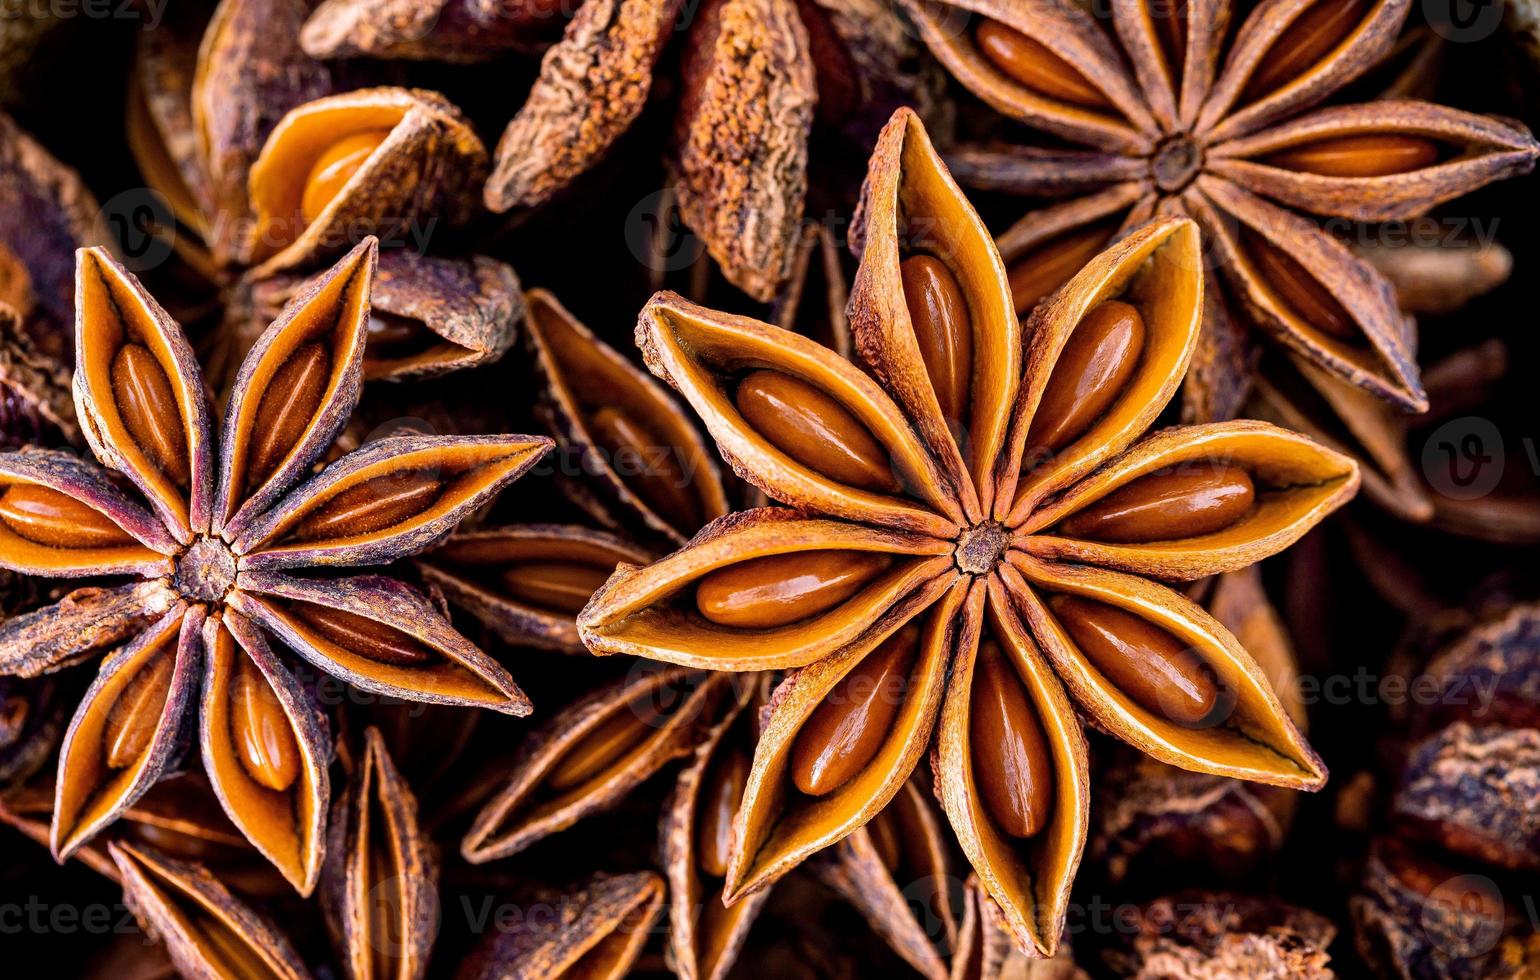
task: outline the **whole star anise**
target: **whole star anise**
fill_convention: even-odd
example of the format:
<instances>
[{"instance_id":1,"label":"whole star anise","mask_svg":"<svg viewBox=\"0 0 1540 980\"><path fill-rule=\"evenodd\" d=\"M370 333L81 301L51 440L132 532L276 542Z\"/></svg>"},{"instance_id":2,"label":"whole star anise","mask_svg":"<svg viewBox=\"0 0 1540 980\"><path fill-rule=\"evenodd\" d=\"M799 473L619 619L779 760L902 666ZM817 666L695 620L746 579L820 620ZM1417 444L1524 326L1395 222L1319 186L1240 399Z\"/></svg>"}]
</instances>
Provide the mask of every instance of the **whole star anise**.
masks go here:
<instances>
[{"instance_id":1,"label":"whole star anise","mask_svg":"<svg viewBox=\"0 0 1540 980\"><path fill-rule=\"evenodd\" d=\"M133 575L133 583L78 589L56 605L10 620L0 630L0 672L27 676L52 671L127 639L106 658L74 716L61 749L50 845L61 860L89 840L159 779L174 761L196 698L204 768L230 819L299 891L309 893L321 866L330 751L326 720L303 685L268 644L271 636L324 672L374 693L527 715L531 704L502 667L456 631L425 595L389 576L337 577L350 566L385 564L428 548L546 452L551 441L536 436L398 437L371 443L313 472L359 400L377 246L371 237L301 292L261 337L242 365L217 436L203 379L183 332L129 273L98 248L78 252L75 396L77 412L100 466L61 451L25 450L0 455L0 566L31 575L80 578Z\"/></svg>"},{"instance_id":2,"label":"whole star anise","mask_svg":"<svg viewBox=\"0 0 1540 980\"><path fill-rule=\"evenodd\" d=\"M1192 579L1243 567L1281 550L1356 492L1354 462L1289 431L1245 420L1147 432L1180 385L1198 341L1204 286L1197 225L1168 217L1134 230L1086 266L1021 326L994 241L946 171L915 114L901 110L882 132L868 172L859 223L865 245L850 305L854 341L867 371L797 333L657 294L641 314L637 336L649 366L693 404L734 470L789 507L737 511L708 525L684 548L646 567L622 565L577 620L588 648L715 670L790 670L769 704L738 814L723 898L734 903L862 826L894 799L933 740L937 794L960 844L1022 945L1049 954L1056 946L1087 828L1089 765L1077 710L1155 758L1185 768L1302 789L1321 787L1326 772L1278 703L1260 668L1221 623L1159 579Z\"/></svg>"}]
</instances>

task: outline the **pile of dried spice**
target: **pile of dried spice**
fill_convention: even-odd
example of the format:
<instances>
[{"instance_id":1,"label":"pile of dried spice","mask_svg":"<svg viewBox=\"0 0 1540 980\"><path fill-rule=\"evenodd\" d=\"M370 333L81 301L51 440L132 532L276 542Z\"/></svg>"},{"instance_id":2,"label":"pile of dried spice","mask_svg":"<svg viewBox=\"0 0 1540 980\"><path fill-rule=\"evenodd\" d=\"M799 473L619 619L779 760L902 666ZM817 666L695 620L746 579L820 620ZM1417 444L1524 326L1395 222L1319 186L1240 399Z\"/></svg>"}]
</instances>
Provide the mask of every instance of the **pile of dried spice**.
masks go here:
<instances>
[{"instance_id":1,"label":"pile of dried spice","mask_svg":"<svg viewBox=\"0 0 1540 980\"><path fill-rule=\"evenodd\" d=\"M1529 371L1540 365L1532 308L1540 87L1531 3L1474 7L1378 0L131 0L115 5L0 2L0 924L9 948L66 976L230 978L1033 978L1540 978L1540 435Z\"/></svg>"}]
</instances>

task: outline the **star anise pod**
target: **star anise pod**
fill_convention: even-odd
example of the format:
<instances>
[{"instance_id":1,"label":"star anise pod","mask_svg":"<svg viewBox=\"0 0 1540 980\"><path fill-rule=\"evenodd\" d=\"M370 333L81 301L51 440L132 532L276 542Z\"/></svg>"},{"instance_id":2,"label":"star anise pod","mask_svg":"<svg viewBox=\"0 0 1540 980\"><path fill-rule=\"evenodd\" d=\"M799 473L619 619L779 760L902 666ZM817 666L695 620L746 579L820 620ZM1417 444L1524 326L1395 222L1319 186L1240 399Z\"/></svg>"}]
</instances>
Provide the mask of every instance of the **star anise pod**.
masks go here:
<instances>
[{"instance_id":1,"label":"star anise pod","mask_svg":"<svg viewBox=\"0 0 1540 980\"><path fill-rule=\"evenodd\" d=\"M1411 1L1265 0L1231 30L1234 4L1220 0L1162 4L1144 0L1116 0L1107 26L1067 0L1022 5L1006 0L904 0L928 47L963 85L1001 113L1070 146L961 146L949 159L962 182L1027 195L1072 198L1033 212L1000 237L1019 311L1025 312L1112 237L1157 215L1189 215L1200 223L1224 273L1227 289L1210 289L1204 335L1184 392L1189 420L1228 418L1238 410L1252 368L1233 322L1237 310L1298 358L1407 411L1427 408L1415 361L1415 335L1384 276L1305 215L1361 221L1405 220L1494 180L1531 170L1540 147L1523 125L1420 101L1397 99L1314 108L1383 62L1395 45Z\"/></svg>"},{"instance_id":2,"label":"star anise pod","mask_svg":"<svg viewBox=\"0 0 1540 980\"><path fill-rule=\"evenodd\" d=\"M371 237L300 294L257 343L240 370L221 426L216 431L200 369L181 330L127 271L100 249L81 250L77 263L76 409L101 466L59 451L25 450L0 455L0 565L26 574L54 577L136 576L132 582L79 589L55 605L12 619L0 629L0 671L27 676L52 671L117 643L75 713L61 749L51 833L54 854L63 859L113 820L169 769L196 708L204 766L228 816L299 891L310 892L320 868L330 752L325 720L300 681L269 644L271 636L321 670L376 694L526 714L530 703L502 667L455 630L422 593L393 578L375 574L339 577L349 567L384 564L426 549L540 458L551 442L536 436L399 437L368 444L312 474L312 467L346 422L359 396L376 245Z\"/></svg>"},{"instance_id":3,"label":"star anise pod","mask_svg":"<svg viewBox=\"0 0 1540 980\"><path fill-rule=\"evenodd\" d=\"M1326 775L1248 653L1202 608L1155 579L1193 579L1246 566L1285 547L1357 491L1353 461L1288 431L1253 422L1214 423L1145 434L1179 387L1198 342L1204 286L1197 226L1168 217L1135 230L1092 261L1021 326L994 241L941 163L915 114L901 110L883 131L869 168L860 217L865 245L851 300L852 332L869 373L802 336L744 317L714 313L664 292L642 310L637 337L650 367L692 403L733 469L787 507L740 511L710 524L683 549L645 568L622 566L578 618L588 648L712 670L792 670L773 696L740 809L724 898L736 902L862 826L895 797L934 738L936 790L962 848L1022 944L1048 954L1056 945L1087 828L1087 755L1076 710L1159 760L1186 768L1297 788L1318 789Z\"/></svg>"}]
</instances>

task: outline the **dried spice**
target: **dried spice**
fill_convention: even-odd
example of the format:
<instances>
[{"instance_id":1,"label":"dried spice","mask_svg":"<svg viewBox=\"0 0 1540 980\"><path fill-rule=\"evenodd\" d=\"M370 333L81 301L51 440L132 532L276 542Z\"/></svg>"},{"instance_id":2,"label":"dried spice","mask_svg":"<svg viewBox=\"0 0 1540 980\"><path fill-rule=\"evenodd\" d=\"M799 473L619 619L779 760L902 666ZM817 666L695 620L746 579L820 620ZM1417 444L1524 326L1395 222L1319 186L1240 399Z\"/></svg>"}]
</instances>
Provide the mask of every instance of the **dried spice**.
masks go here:
<instances>
[{"instance_id":1,"label":"dried spice","mask_svg":"<svg viewBox=\"0 0 1540 980\"><path fill-rule=\"evenodd\" d=\"M136 574L137 583L77 591L55 605L12 619L0 628L0 661L6 673L32 677L118 642L76 712L61 750L50 845L60 859L81 846L165 774L176 755L195 701L205 770L229 817L302 894L311 891L320 869L330 753L326 725L308 692L266 640L271 635L319 669L378 694L525 714L530 704L503 668L464 638L418 591L388 576L301 578L292 571L386 563L424 550L447 535L458 521L533 464L551 444L537 437L405 437L373 443L304 478L346 421L358 397L376 246L370 238L296 297L243 363L217 443L200 373L182 332L127 271L98 249L80 252L76 406L97 457L122 474L145 503L137 502L98 466L61 453L33 449L0 455L6 490L0 502L0 565L48 578Z\"/></svg>"},{"instance_id":2,"label":"dried spice","mask_svg":"<svg viewBox=\"0 0 1540 980\"><path fill-rule=\"evenodd\" d=\"M1278 900L1227 893L1191 893L1158 899L1142 907L1137 920L1139 931L1127 939L1127 950L1107 953L1108 964L1121 976L1143 978L1171 977L1216 978L1240 976L1272 976L1326 980L1335 976L1328 950L1337 930L1325 917Z\"/></svg>"},{"instance_id":3,"label":"dried spice","mask_svg":"<svg viewBox=\"0 0 1540 980\"><path fill-rule=\"evenodd\" d=\"M1287 545L1357 489L1353 462L1285 431L1247 422L1172 429L1139 441L1179 384L1196 343L1203 286L1195 226L1171 218L1140 229L1094 260L1035 314L1022 335L995 245L944 169L915 115L901 110L885 130L874 155L862 207L865 246L851 301L853 334L871 375L797 334L659 294L641 314L637 337L650 367L691 401L735 472L791 508L736 512L709 525L683 549L645 568L621 567L577 620L588 648L720 671L793 670L773 697L739 815L726 896L730 902L756 890L869 821L901 789L936 732L936 791L965 853L1023 945L1052 952L1087 828L1087 758L1070 697L1098 724L1159 759L1186 768L1298 788L1319 788L1325 775L1251 659L1217 620L1152 578L1193 579L1246 566ZM937 306L906 292L901 263L935 263L963 302ZM966 309L966 323L932 310Z\"/></svg>"},{"instance_id":4,"label":"dried spice","mask_svg":"<svg viewBox=\"0 0 1540 980\"><path fill-rule=\"evenodd\" d=\"M1016 946L997 906L983 891L976 878L970 877L966 885L964 909L957 946L949 974L952 980L1088 980L1087 974L1075 965L1068 942L1061 942L1055 956L1046 959L1029 958Z\"/></svg>"}]
</instances>

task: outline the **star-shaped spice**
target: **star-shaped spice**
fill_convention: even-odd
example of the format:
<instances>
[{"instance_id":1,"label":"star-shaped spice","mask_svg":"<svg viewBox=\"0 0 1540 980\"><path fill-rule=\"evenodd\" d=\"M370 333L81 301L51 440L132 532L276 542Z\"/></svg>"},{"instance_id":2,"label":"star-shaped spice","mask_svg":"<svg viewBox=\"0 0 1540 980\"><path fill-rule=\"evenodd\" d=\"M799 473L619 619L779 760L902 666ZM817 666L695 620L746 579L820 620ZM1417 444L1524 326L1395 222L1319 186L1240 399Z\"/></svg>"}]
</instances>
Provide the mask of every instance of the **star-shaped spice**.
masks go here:
<instances>
[{"instance_id":1,"label":"star-shaped spice","mask_svg":"<svg viewBox=\"0 0 1540 980\"><path fill-rule=\"evenodd\" d=\"M201 373L183 332L128 273L101 249L83 249L78 257L75 398L82 426L101 466L62 452L29 449L0 455L0 566L31 575L78 578L134 575L132 582L79 589L55 604L0 627L0 672L26 676L51 671L127 639L107 657L71 721L60 754L50 845L61 860L112 821L166 772L196 716L203 761L215 792L234 823L299 891L309 893L321 866L330 748L325 719L310 694L268 643L271 636L319 669L374 694L528 714L531 705L503 668L456 631L425 595L392 577L341 574L353 566L384 564L429 548L547 451L551 441L534 436L400 437L375 442L313 471L358 402L377 247L372 237L300 293L260 338L241 368L217 431Z\"/></svg>"},{"instance_id":2,"label":"star-shaped spice","mask_svg":"<svg viewBox=\"0 0 1540 980\"><path fill-rule=\"evenodd\" d=\"M1287 546L1358 489L1353 461L1286 430L1244 420L1146 432L1176 392L1196 348L1204 293L1197 225L1169 217L1137 229L1089 263L1021 326L995 243L941 163L915 114L901 110L883 131L869 168L859 224L865 245L850 304L853 336L867 370L790 331L658 294L642 312L637 335L649 366L693 404L732 468L788 507L738 511L710 524L682 549L646 567L622 566L578 618L583 641L597 654L623 653L710 670L790 670L769 704L738 814L724 900L736 902L862 826L892 800L932 743L937 792L960 844L1021 943L1046 954L1056 947L1088 820L1087 755L1077 712L1170 765L1297 788L1318 789L1326 776L1250 656L1218 621L1158 579L1193 579L1246 566Z\"/></svg>"}]
</instances>

